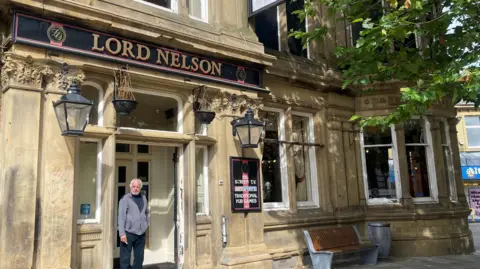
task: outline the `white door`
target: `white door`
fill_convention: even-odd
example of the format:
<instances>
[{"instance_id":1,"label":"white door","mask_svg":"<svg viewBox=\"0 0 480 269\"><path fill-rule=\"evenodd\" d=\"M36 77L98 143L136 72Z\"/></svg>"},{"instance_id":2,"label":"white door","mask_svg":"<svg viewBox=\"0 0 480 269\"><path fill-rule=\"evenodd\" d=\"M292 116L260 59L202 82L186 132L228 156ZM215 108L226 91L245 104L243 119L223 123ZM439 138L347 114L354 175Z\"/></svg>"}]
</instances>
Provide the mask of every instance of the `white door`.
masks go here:
<instances>
[{"instance_id":1,"label":"white door","mask_svg":"<svg viewBox=\"0 0 480 269\"><path fill-rule=\"evenodd\" d=\"M144 263L144 265L155 264L174 264L175 236L174 213L175 215L175 175L174 170L173 155L175 151L175 147L146 146L142 147L130 143L128 153L117 153L116 166L116 186L115 227L116 240L115 244L114 258L119 258L120 249L119 251L120 243L117 228L118 203L125 193L130 192L129 185L130 181L135 177L141 179L143 183L142 191L147 196L150 214L149 230L147 230Z\"/></svg>"},{"instance_id":2,"label":"white door","mask_svg":"<svg viewBox=\"0 0 480 269\"><path fill-rule=\"evenodd\" d=\"M120 242L118 234L117 225L118 208L118 204L123 195L130 192L129 185L130 182L133 177L132 161L128 160L116 160L116 198L114 226L115 232L113 233L117 234L114 244L115 248L114 253L114 258L119 258L120 248Z\"/></svg>"}]
</instances>

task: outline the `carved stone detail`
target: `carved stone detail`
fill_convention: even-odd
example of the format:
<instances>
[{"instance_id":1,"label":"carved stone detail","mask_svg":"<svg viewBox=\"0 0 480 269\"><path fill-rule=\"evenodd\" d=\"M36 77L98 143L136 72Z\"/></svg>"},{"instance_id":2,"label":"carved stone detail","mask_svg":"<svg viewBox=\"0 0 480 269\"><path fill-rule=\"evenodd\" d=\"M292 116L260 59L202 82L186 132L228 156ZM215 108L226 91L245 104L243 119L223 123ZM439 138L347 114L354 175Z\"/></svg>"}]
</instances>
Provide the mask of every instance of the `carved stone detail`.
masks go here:
<instances>
[{"instance_id":1,"label":"carved stone detail","mask_svg":"<svg viewBox=\"0 0 480 269\"><path fill-rule=\"evenodd\" d=\"M307 108L322 110L325 108L325 99L322 97L316 97L314 101L314 104L310 103L301 102L301 100L289 97L283 97L279 98L271 95L264 97L264 101L267 101L290 106L292 105Z\"/></svg>"},{"instance_id":2,"label":"carved stone detail","mask_svg":"<svg viewBox=\"0 0 480 269\"><path fill-rule=\"evenodd\" d=\"M251 98L246 95L238 95L227 92L220 92L210 100L212 110L218 113L231 114L244 113L250 107L255 113L259 110L263 109L263 104L260 99L255 99Z\"/></svg>"},{"instance_id":3,"label":"carved stone detail","mask_svg":"<svg viewBox=\"0 0 480 269\"><path fill-rule=\"evenodd\" d=\"M356 103L357 111L370 110L383 109L394 108L398 106L401 102L400 95L383 95L379 96L365 96L357 97L356 99Z\"/></svg>"},{"instance_id":4,"label":"carved stone detail","mask_svg":"<svg viewBox=\"0 0 480 269\"><path fill-rule=\"evenodd\" d=\"M53 76L53 71L49 65L43 64L36 64L34 60L31 56L27 56L24 60L18 59L13 59L11 55L7 55L2 60L3 65L2 68L1 77L2 87L5 87L10 84L17 84L36 87L41 87L43 79L50 76Z\"/></svg>"}]
</instances>

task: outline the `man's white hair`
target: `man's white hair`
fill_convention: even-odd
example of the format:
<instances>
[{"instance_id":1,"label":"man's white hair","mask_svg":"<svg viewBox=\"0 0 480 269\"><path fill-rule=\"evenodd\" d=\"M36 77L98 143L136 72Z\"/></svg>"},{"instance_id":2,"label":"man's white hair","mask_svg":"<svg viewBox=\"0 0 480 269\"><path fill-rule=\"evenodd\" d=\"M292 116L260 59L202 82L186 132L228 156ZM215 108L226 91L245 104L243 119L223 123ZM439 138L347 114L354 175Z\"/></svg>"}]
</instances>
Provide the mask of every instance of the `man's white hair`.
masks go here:
<instances>
[{"instance_id":1,"label":"man's white hair","mask_svg":"<svg viewBox=\"0 0 480 269\"><path fill-rule=\"evenodd\" d=\"M142 180L138 178L133 178L135 179L132 179L129 186L130 186L131 189L132 186L134 181L135 183L135 181L139 182L140 186L139 186L141 190L143 186L143 184Z\"/></svg>"}]
</instances>

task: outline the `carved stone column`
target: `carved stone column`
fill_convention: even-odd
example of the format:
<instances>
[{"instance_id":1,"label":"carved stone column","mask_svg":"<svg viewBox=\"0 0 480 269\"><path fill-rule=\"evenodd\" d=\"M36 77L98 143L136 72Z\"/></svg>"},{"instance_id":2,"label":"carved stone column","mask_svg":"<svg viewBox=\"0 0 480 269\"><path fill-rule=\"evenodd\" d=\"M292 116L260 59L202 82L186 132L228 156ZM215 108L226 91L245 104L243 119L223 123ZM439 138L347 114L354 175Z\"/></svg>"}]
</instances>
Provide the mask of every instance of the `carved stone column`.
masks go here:
<instances>
[{"instance_id":1,"label":"carved stone column","mask_svg":"<svg viewBox=\"0 0 480 269\"><path fill-rule=\"evenodd\" d=\"M396 133L397 142L394 146L398 155L399 164L398 162L401 183L401 189L402 195L400 200L402 204L408 208L413 209L413 200L410 193L410 184L408 178L409 178L408 171L408 164L406 156L405 137L404 124L395 124L394 130Z\"/></svg>"},{"instance_id":2,"label":"carved stone column","mask_svg":"<svg viewBox=\"0 0 480 269\"><path fill-rule=\"evenodd\" d=\"M448 185L448 179L446 170L449 169L442 164L446 163L444 159L445 158L442 145L441 132L445 132L442 129L441 131L438 119L432 116L427 116L428 120L430 124L431 136L432 137L431 146L433 149L435 166L434 166L436 177L437 183L438 199L440 204L444 207L448 207L449 200Z\"/></svg>"},{"instance_id":3,"label":"carved stone column","mask_svg":"<svg viewBox=\"0 0 480 269\"><path fill-rule=\"evenodd\" d=\"M31 57L24 58L8 53L2 59L3 65L1 72L2 104L0 145L2 149L0 155L0 215L2 219L0 223L0 268L21 269L32 268L34 259L34 239L36 228L36 221L43 210L36 209L37 191L37 183L39 176L39 164L40 139L42 104L42 83L45 78L52 75L51 69L46 65L34 63Z\"/></svg>"}]
</instances>

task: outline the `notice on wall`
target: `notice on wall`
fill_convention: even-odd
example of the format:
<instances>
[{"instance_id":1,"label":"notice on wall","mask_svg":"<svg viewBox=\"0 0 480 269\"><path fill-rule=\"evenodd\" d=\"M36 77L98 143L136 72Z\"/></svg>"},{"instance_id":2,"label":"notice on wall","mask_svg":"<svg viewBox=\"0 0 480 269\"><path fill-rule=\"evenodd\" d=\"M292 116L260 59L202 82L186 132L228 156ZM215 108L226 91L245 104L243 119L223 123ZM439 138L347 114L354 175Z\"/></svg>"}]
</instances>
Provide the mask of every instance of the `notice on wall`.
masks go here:
<instances>
[{"instance_id":1,"label":"notice on wall","mask_svg":"<svg viewBox=\"0 0 480 269\"><path fill-rule=\"evenodd\" d=\"M261 189L260 185L259 168L259 159L255 159L235 157L230 157L230 164L231 198L232 211L235 212L261 211L261 200L260 193Z\"/></svg>"},{"instance_id":2,"label":"notice on wall","mask_svg":"<svg viewBox=\"0 0 480 269\"><path fill-rule=\"evenodd\" d=\"M476 221L480 221L480 187L470 187L469 189L468 187L468 192L469 200L468 200L470 208L472 209L472 211L469 217L470 220Z\"/></svg>"}]
</instances>

